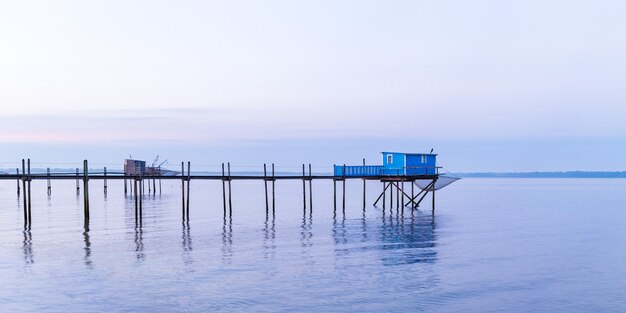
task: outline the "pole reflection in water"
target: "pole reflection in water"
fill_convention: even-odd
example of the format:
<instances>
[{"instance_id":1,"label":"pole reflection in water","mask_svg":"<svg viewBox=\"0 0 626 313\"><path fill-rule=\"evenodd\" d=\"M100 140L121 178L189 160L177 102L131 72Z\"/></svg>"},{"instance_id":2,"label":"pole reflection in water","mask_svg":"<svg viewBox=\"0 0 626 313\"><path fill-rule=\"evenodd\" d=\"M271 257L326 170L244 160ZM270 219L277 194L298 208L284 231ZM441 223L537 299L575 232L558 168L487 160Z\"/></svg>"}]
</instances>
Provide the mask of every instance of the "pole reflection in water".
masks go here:
<instances>
[{"instance_id":1,"label":"pole reflection in water","mask_svg":"<svg viewBox=\"0 0 626 313\"><path fill-rule=\"evenodd\" d=\"M344 245L348 243L348 239L345 227L345 215L343 215L340 224L338 224L337 220L334 215L333 220L333 226L332 230L333 240L335 245L338 246ZM339 251L343 251L346 249L339 249L337 248L334 250Z\"/></svg>"},{"instance_id":2,"label":"pole reflection in water","mask_svg":"<svg viewBox=\"0 0 626 313\"><path fill-rule=\"evenodd\" d=\"M24 257L25 265L30 265L34 264L33 252L32 245L32 235L31 231L30 226L26 226L24 229L23 233L24 237L23 244Z\"/></svg>"},{"instance_id":3,"label":"pole reflection in water","mask_svg":"<svg viewBox=\"0 0 626 313\"><path fill-rule=\"evenodd\" d=\"M303 215L300 234L301 247L303 248L302 255L306 261L306 265L314 265L315 261L311 254L311 249L312 251L313 244L311 240L313 236L312 227L312 212L308 217Z\"/></svg>"},{"instance_id":4,"label":"pole reflection in water","mask_svg":"<svg viewBox=\"0 0 626 313\"><path fill-rule=\"evenodd\" d=\"M432 263L437 260L436 245L436 226L433 215L427 214L422 214L418 210L417 215L412 213L410 219L403 216L396 215L395 218L383 219L380 231L381 250L385 252L382 259L384 265L392 265L422 263Z\"/></svg>"},{"instance_id":5,"label":"pole reflection in water","mask_svg":"<svg viewBox=\"0 0 626 313\"><path fill-rule=\"evenodd\" d=\"M223 221L222 244L222 261L227 264L231 264L233 252L232 251L232 244L233 240L232 235L232 218L228 218L224 217Z\"/></svg>"},{"instance_id":6,"label":"pole reflection in water","mask_svg":"<svg viewBox=\"0 0 626 313\"><path fill-rule=\"evenodd\" d=\"M388 266L421 263L433 263L437 261L436 242L437 244L436 225L433 216L417 211L406 217L401 214L392 214L402 212L392 210L386 214L381 210L382 218L377 222L373 220L369 220L364 213L360 219L347 219L343 217L339 219L333 219L332 235L335 246L335 254L341 257L364 250L379 251L380 258L384 266Z\"/></svg>"},{"instance_id":7,"label":"pole reflection in water","mask_svg":"<svg viewBox=\"0 0 626 313\"><path fill-rule=\"evenodd\" d=\"M143 233L141 221L141 219L139 222L135 224L135 239L134 237L135 247L136 259L138 263L142 263L144 260L144 254Z\"/></svg>"},{"instance_id":8,"label":"pole reflection in water","mask_svg":"<svg viewBox=\"0 0 626 313\"><path fill-rule=\"evenodd\" d=\"M85 264L88 268L92 268L91 251L91 245L89 233L89 221L85 219L84 224L84 233L83 231L84 247L85 255L83 259L84 259Z\"/></svg>"},{"instance_id":9,"label":"pole reflection in water","mask_svg":"<svg viewBox=\"0 0 626 313\"><path fill-rule=\"evenodd\" d=\"M182 247L183 249L182 254L183 262L187 265L189 265L193 263L193 261L191 257L191 251L193 250L192 245L192 240L190 234L190 226L188 221L183 221L182 224Z\"/></svg>"},{"instance_id":10,"label":"pole reflection in water","mask_svg":"<svg viewBox=\"0 0 626 313\"><path fill-rule=\"evenodd\" d=\"M264 252L263 254L265 259L273 259L275 256L275 252L276 246L275 241L276 237L275 226L275 218L272 214L271 221L267 214L264 225L264 237L263 246Z\"/></svg>"}]
</instances>

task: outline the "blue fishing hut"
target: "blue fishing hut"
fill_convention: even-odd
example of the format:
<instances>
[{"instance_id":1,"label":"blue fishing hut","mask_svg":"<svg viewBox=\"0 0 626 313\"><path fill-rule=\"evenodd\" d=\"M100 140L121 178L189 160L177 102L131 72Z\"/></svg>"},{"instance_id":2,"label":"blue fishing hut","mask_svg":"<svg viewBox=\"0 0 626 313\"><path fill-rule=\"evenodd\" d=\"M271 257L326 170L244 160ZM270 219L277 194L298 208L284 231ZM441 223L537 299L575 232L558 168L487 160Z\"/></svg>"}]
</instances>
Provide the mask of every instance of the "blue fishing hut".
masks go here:
<instances>
[{"instance_id":1,"label":"blue fishing hut","mask_svg":"<svg viewBox=\"0 0 626 313\"><path fill-rule=\"evenodd\" d=\"M364 165L356 166L334 165L334 176L350 177L383 176L408 176L431 175L438 175L438 168L436 162L437 154L427 153L413 153L391 152L382 152L383 161L383 165Z\"/></svg>"},{"instance_id":2,"label":"blue fishing hut","mask_svg":"<svg viewBox=\"0 0 626 313\"><path fill-rule=\"evenodd\" d=\"M430 153L412 153L390 152L382 152L383 156L383 175L437 175L436 159L437 155Z\"/></svg>"}]
</instances>

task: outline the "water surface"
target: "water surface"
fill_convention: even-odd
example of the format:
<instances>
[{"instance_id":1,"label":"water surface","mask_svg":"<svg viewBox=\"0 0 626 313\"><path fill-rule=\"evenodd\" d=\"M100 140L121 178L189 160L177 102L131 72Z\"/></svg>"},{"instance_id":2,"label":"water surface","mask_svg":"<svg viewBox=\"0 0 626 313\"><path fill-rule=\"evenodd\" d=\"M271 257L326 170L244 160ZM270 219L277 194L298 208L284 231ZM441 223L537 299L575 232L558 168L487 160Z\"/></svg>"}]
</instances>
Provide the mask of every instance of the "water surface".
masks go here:
<instances>
[{"instance_id":1,"label":"water surface","mask_svg":"<svg viewBox=\"0 0 626 313\"><path fill-rule=\"evenodd\" d=\"M33 181L32 228L23 228L23 211L13 183L0 182L0 312L106 312L239 311L340 311L519 312L626 312L626 248L625 179L464 179L437 193L437 209L433 217L429 197L419 210L368 207L363 212L361 181L347 181L347 211L333 210L332 182L313 182L313 209L303 214L302 185L298 181L276 183L276 217L266 216L263 182L233 182L233 217L223 218L221 182L191 182L191 222L182 223L180 183L163 181L163 194L145 195L142 224L135 224L133 198L124 196L121 182L109 181L109 192L105 198L100 181L91 181L91 223L83 223L82 195L77 196L73 182L53 182L52 196L46 196L45 181ZM368 203L372 203L382 188L380 183L368 182Z\"/></svg>"}]
</instances>

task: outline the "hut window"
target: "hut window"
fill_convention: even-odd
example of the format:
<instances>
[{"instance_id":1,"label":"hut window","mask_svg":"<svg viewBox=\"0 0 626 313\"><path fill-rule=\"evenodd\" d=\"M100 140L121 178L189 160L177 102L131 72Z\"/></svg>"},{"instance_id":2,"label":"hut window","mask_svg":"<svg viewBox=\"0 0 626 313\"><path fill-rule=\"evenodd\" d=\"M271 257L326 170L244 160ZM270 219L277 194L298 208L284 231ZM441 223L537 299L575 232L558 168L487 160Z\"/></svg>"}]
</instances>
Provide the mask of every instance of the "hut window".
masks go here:
<instances>
[{"instance_id":1,"label":"hut window","mask_svg":"<svg viewBox=\"0 0 626 313\"><path fill-rule=\"evenodd\" d=\"M392 164L393 162L393 155L389 154L388 156L387 154L387 164Z\"/></svg>"},{"instance_id":2,"label":"hut window","mask_svg":"<svg viewBox=\"0 0 626 313\"><path fill-rule=\"evenodd\" d=\"M421 163L425 164L426 162L426 158L427 160L426 155L422 155L421 158Z\"/></svg>"}]
</instances>

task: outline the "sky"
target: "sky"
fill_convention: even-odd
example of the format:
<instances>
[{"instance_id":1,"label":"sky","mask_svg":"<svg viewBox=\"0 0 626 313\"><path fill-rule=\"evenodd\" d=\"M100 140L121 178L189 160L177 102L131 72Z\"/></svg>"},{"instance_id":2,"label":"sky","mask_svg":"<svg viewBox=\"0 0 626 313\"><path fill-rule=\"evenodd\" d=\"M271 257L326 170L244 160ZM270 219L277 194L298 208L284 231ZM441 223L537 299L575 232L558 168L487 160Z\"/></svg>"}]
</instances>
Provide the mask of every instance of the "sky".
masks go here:
<instances>
[{"instance_id":1,"label":"sky","mask_svg":"<svg viewBox=\"0 0 626 313\"><path fill-rule=\"evenodd\" d=\"M455 172L500 171L626 170L626 57L626 1L528 1L411 1L0 1L0 167L10 167L23 158L31 158L35 164L74 164L88 158L94 164L120 164L127 156L149 160L159 155L173 166L184 160L209 168L228 161L244 169L268 162L294 167L307 162L322 170L335 164L381 163L379 151L439 152L440 165Z\"/></svg>"}]
</instances>

